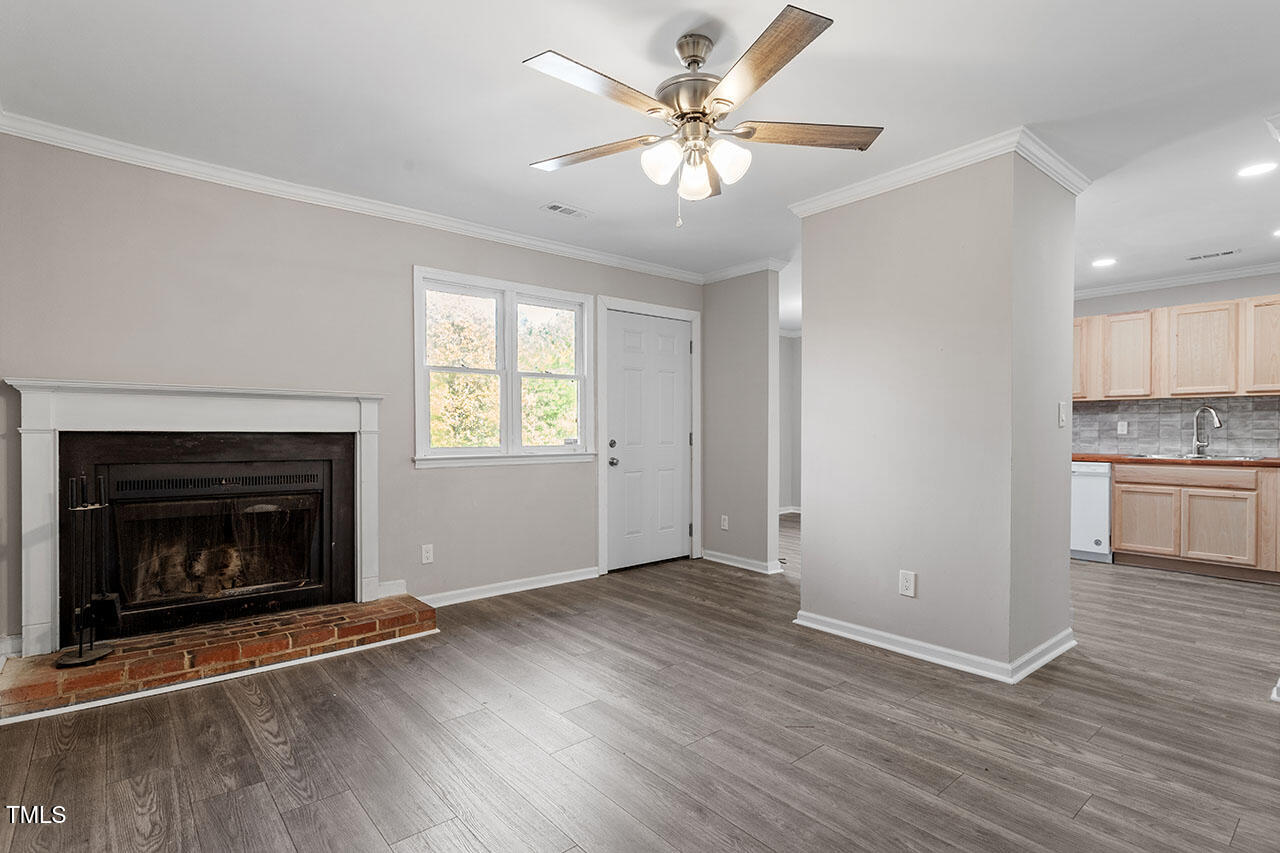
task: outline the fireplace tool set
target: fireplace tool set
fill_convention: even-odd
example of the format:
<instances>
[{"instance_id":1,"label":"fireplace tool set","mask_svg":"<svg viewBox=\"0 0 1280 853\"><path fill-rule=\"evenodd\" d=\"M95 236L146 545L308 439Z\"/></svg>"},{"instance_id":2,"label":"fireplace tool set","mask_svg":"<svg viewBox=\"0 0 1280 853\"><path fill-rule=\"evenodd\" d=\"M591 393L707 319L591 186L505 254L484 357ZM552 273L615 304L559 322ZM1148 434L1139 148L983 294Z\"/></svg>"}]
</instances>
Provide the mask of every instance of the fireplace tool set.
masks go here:
<instances>
[{"instance_id":1,"label":"fireplace tool set","mask_svg":"<svg viewBox=\"0 0 1280 853\"><path fill-rule=\"evenodd\" d=\"M87 478L82 475L68 479L69 532L74 604L74 628L77 638L77 647L64 653L54 664L59 668L81 666L94 663L114 651L110 645L96 642L98 630L119 623L119 596L105 592L109 526L109 508L106 498L105 477L97 477L97 503L90 502Z\"/></svg>"}]
</instances>

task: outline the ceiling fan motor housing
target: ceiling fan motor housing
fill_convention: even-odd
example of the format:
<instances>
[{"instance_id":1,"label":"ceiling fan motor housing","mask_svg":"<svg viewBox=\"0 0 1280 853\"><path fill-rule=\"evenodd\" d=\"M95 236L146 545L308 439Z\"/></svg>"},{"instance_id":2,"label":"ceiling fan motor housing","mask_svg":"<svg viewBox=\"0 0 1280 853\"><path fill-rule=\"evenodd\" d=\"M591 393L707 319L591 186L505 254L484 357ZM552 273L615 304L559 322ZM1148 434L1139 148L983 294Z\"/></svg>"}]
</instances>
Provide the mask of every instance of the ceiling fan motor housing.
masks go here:
<instances>
[{"instance_id":1,"label":"ceiling fan motor housing","mask_svg":"<svg viewBox=\"0 0 1280 853\"><path fill-rule=\"evenodd\" d=\"M716 75L693 71L673 76L660 84L655 93L655 97L674 111L676 119L691 114L703 114L703 103L707 95L714 89L720 78Z\"/></svg>"}]
</instances>

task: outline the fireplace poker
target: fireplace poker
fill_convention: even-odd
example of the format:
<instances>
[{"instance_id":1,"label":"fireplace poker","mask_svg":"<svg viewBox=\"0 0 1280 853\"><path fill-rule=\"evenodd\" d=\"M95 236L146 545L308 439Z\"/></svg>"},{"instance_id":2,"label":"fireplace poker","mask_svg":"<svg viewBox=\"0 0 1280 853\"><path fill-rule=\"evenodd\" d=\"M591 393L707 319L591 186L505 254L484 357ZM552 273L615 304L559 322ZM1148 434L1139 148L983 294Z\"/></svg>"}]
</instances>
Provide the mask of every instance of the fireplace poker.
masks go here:
<instances>
[{"instance_id":1,"label":"fireplace poker","mask_svg":"<svg viewBox=\"0 0 1280 853\"><path fill-rule=\"evenodd\" d=\"M97 479L97 503L90 503L87 476L71 477L68 484L68 506L70 526L70 556L73 580L71 593L74 597L74 618L77 648L66 652L54 662L57 669L91 664L110 654L114 648L105 644L95 644L101 608L96 599L107 597L98 595L99 575L104 571L107 542L106 515L107 511L105 480L100 475ZM84 645L88 634L88 650Z\"/></svg>"}]
</instances>

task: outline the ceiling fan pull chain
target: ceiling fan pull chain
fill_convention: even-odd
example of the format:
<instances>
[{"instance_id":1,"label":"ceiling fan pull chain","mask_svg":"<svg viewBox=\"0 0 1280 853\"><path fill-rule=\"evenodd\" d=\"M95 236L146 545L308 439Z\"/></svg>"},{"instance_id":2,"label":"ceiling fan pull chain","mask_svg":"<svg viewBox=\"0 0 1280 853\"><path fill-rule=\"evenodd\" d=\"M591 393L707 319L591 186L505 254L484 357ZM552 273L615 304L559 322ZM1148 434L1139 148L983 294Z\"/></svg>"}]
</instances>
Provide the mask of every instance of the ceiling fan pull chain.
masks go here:
<instances>
[{"instance_id":1,"label":"ceiling fan pull chain","mask_svg":"<svg viewBox=\"0 0 1280 853\"><path fill-rule=\"evenodd\" d=\"M678 228L682 227L683 223L681 212L681 198L677 192L676 196L677 200L677 208L676 227Z\"/></svg>"}]
</instances>

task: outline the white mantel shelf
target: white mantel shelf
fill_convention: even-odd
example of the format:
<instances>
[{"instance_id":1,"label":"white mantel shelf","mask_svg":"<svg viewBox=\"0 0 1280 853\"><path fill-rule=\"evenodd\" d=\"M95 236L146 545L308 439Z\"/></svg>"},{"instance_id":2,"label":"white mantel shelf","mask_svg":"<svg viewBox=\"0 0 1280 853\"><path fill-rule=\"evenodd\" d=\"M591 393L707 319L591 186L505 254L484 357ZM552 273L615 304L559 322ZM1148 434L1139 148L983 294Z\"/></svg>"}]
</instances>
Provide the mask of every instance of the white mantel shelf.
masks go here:
<instances>
[{"instance_id":1,"label":"white mantel shelf","mask_svg":"<svg viewBox=\"0 0 1280 853\"><path fill-rule=\"evenodd\" d=\"M231 432L347 432L356 436L355 483L357 601L378 599L383 591L380 581L378 543L378 412L382 394L317 390L288 390L20 378L4 379L21 393L22 595L22 655L46 654L56 649L58 638L58 540L59 506L58 433L64 431ZM400 591L401 584L393 583L389 592Z\"/></svg>"}]
</instances>

